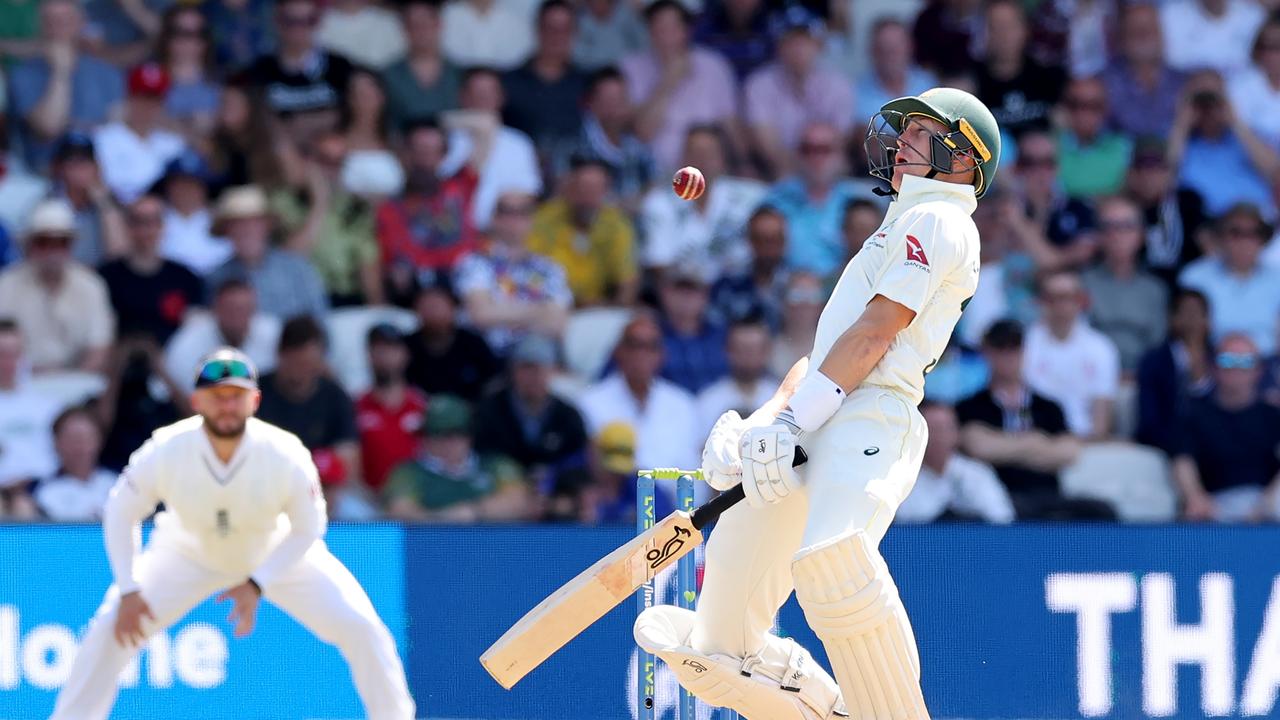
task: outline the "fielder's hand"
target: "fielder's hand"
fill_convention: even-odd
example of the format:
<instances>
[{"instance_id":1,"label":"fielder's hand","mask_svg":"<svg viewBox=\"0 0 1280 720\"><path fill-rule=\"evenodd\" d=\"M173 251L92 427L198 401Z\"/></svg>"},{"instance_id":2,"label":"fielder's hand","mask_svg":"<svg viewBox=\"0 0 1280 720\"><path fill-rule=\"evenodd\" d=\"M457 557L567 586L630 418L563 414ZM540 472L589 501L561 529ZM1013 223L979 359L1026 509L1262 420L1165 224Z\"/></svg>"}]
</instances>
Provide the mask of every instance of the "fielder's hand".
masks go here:
<instances>
[{"instance_id":1,"label":"fielder's hand","mask_svg":"<svg viewBox=\"0 0 1280 720\"><path fill-rule=\"evenodd\" d=\"M148 634L141 629L142 620L144 616L154 622L155 618L139 591L133 591L120 597L114 631L115 640L123 647L140 647L146 640Z\"/></svg>"},{"instance_id":2,"label":"fielder's hand","mask_svg":"<svg viewBox=\"0 0 1280 720\"><path fill-rule=\"evenodd\" d=\"M742 477L742 464L739 452L739 442L747 423L742 419L737 411L730 410L721 415L713 427L704 446L701 465L707 483L716 490L722 492L730 489L739 483Z\"/></svg>"},{"instance_id":3,"label":"fielder's hand","mask_svg":"<svg viewBox=\"0 0 1280 720\"><path fill-rule=\"evenodd\" d=\"M216 601L221 602L231 599L233 606L227 620L235 624L234 636L240 638L248 636L253 630L256 618L256 612L260 599L260 592L257 586L249 581L246 581L225 591L216 597Z\"/></svg>"},{"instance_id":4,"label":"fielder's hand","mask_svg":"<svg viewBox=\"0 0 1280 720\"><path fill-rule=\"evenodd\" d=\"M801 487L800 479L793 466L796 449L796 435L790 425L778 422L767 426L748 429L742 435L739 445L739 449L742 465L742 483L746 500L751 507L758 509L779 502Z\"/></svg>"}]
</instances>

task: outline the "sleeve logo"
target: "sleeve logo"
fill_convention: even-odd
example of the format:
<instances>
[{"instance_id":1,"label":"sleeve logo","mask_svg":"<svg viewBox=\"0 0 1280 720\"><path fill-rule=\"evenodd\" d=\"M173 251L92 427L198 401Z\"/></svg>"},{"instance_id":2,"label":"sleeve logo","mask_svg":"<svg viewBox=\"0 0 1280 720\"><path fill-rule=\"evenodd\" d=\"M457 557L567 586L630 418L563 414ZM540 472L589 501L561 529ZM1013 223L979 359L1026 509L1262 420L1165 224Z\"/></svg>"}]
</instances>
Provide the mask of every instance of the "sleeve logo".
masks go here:
<instances>
[{"instance_id":1,"label":"sleeve logo","mask_svg":"<svg viewBox=\"0 0 1280 720\"><path fill-rule=\"evenodd\" d=\"M906 260L918 263L928 268L929 263L921 242L915 237L908 234L906 237Z\"/></svg>"}]
</instances>

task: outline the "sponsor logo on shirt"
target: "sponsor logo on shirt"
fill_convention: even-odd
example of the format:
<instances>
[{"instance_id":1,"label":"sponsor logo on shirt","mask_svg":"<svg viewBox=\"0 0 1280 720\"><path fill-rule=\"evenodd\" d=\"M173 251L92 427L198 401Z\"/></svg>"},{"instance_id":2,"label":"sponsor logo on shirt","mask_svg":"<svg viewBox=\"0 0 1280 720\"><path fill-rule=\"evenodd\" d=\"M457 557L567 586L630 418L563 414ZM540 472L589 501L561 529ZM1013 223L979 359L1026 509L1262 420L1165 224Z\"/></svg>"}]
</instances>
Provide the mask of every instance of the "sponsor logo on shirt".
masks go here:
<instances>
[{"instance_id":1,"label":"sponsor logo on shirt","mask_svg":"<svg viewBox=\"0 0 1280 720\"><path fill-rule=\"evenodd\" d=\"M915 263L926 268L930 265L921 242L909 233L906 237L906 258L909 263Z\"/></svg>"}]
</instances>

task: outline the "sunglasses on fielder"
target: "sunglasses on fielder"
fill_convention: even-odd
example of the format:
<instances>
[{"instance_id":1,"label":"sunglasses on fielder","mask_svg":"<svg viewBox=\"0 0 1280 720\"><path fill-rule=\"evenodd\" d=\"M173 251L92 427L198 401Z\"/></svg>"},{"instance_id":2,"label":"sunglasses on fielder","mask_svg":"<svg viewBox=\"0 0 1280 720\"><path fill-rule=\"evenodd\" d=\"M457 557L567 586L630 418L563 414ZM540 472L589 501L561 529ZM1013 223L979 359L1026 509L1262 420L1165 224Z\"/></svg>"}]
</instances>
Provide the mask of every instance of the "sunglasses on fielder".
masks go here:
<instances>
[{"instance_id":1,"label":"sunglasses on fielder","mask_svg":"<svg viewBox=\"0 0 1280 720\"><path fill-rule=\"evenodd\" d=\"M234 385L251 389L257 387L256 371L248 364L243 361L235 359L215 359L207 362L201 367L196 383L197 388L225 385Z\"/></svg>"},{"instance_id":2,"label":"sunglasses on fielder","mask_svg":"<svg viewBox=\"0 0 1280 720\"><path fill-rule=\"evenodd\" d=\"M1257 357L1251 353L1228 352L1221 352L1216 357L1217 368L1224 369L1253 370L1257 364Z\"/></svg>"}]
</instances>

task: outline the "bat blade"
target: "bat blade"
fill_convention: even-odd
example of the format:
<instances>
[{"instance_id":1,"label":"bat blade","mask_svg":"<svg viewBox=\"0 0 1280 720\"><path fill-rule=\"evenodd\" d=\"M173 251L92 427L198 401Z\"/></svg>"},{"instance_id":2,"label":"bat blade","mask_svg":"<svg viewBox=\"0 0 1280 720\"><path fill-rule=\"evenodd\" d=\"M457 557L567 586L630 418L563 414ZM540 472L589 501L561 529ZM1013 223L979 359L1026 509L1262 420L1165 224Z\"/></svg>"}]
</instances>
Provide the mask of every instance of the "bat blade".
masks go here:
<instances>
[{"instance_id":1,"label":"bat blade","mask_svg":"<svg viewBox=\"0 0 1280 720\"><path fill-rule=\"evenodd\" d=\"M506 689L510 689L525 676L580 633L634 593L641 585L704 542L702 532L694 526L690 513L678 510L646 532L608 554L538 604L481 655L480 661L492 677Z\"/></svg>"}]
</instances>

